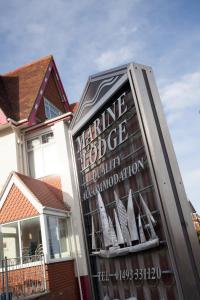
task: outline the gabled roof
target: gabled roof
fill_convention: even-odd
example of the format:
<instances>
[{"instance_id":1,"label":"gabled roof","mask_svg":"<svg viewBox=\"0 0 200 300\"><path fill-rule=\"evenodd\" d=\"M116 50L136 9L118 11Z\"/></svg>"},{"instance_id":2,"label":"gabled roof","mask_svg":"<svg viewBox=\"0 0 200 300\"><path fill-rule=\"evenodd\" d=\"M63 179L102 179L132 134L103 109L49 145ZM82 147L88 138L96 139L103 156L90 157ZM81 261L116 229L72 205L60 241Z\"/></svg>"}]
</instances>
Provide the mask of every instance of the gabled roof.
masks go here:
<instances>
[{"instance_id":1,"label":"gabled roof","mask_svg":"<svg viewBox=\"0 0 200 300\"><path fill-rule=\"evenodd\" d=\"M12 118L16 121L28 118L30 114L38 94L46 73L49 65L53 58L51 55L25 65L13 71L0 75L0 107L8 118Z\"/></svg>"},{"instance_id":2,"label":"gabled roof","mask_svg":"<svg viewBox=\"0 0 200 300\"><path fill-rule=\"evenodd\" d=\"M45 209L49 209L58 211L69 211L70 209L64 202L62 196L61 185L59 176L53 175L55 176L49 176L43 179L43 181L38 179L34 179L28 176L23 175L17 172L12 172L9 177L3 190L1 194L0 207L0 211L3 206L9 192L14 184L26 197L36 209L40 214Z\"/></svg>"},{"instance_id":3,"label":"gabled roof","mask_svg":"<svg viewBox=\"0 0 200 300\"><path fill-rule=\"evenodd\" d=\"M52 95L53 99L50 98L51 101L55 101L59 100L62 105L61 111L65 113L70 111L68 100L66 95L56 66L52 54L31 63L23 66L13 71L0 75L0 124L7 124L10 118L15 125L23 124L28 125L33 125L37 123L37 113L41 106L42 100L46 93ZM55 98L53 93L56 89L60 97ZM52 83L55 87L52 91Z\"/></svg>"},{"instance_id":4,"label":"gabled roof","mask_svg":"<svg viewBox=\"0 0 200 300\"><path fill-rule=\"evenodd\" d=\"M58 209L64 210L69 209L64 203L63 200L60 195L59 191L51 185L44 181L38 179L34 179L28 176L23 175L19 173L15 172L15 173L23 182L26 186L36 197L39 202L45 207L53 208Z\"/></svg>"}]
</instances>

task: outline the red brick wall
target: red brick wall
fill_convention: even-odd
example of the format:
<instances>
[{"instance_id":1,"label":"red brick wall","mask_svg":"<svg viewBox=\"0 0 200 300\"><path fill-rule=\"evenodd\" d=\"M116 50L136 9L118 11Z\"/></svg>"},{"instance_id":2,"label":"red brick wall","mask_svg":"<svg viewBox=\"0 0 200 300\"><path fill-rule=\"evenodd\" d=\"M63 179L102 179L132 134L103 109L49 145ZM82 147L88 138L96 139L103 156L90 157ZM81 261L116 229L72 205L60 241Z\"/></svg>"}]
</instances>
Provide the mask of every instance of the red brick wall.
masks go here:
<instances>
[{"instance_id":1,"label":"red brick wall","mask_svg":"<svg viewBox=\"0 0 200 300\"><path fill-rule=\"evenodd\" d=\"M23 219L23 218L35 216L39 215L39 213L38 212L28 200L18 188L14 183L0 211L0 224L12 221Z\"/></svg>"},{"instance_id":2,"label":"red brick wall","mask_svg":"<svg viewBox=\"0 0 200 300\"><path fill-rule=\"evenodd\" d=\"M48 80L48 81L47 85L45 89L44 96L45 97L57 107L61 112L65 113L66 111L65 105L62 101L61 103L61 98L56 82L55 76L52 70L52 72ZM36 116L37 117L42 121L45 120L44 99L43 101L43 98L38 109Z\"/></svg>"},{"instance_id":3,"label":"red brick wall","mask_svg":"<svg viewBox=\"0 0 200 300\"><path fill-rule=\"evenodd\" d=\"M80 300L78 282L75 276L74 267L74 260L69 260L71 261L59 262L46 265L46 273L47 287L50 292L46 295L40 296L36 299L47 300ZM10 271L8 276L9 278L9 285L10 291L15 292L20 294L23 290L23 286L24 282L29 283L38 282L42 282L42 278L43 274L42 274L40 265L33 267L21 269ZM26 288L26 292L31 293L31 283L30 285L30 291ZM0 289L2 281L1 278L1 272L0 275Z\"/></svg>"},{"instance_id":4,"label":"red brick wall","mask_svg":"<svg viewBox=\"0 0 200 300\"><path fill-rule=\"evenodd\" d=\"M47 266L47 276L48 284L50 292L50 295L47 295L45 299L64 300L68 299L71 300L78 300L80 299L78 285L74 270L74 262L75 261L71 260L70 261L60 262L49 264Z\"/></svg>"}]
</instances>

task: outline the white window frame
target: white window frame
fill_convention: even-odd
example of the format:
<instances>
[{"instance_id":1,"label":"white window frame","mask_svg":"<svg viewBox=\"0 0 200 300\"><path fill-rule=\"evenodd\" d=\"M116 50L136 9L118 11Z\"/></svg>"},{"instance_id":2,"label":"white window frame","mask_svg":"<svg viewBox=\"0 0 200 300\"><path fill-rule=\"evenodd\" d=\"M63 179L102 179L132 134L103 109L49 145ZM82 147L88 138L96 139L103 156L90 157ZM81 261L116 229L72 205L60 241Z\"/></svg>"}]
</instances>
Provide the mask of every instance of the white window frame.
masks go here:
<instances>
[{"instance_id":1,"label":"white window frame","mask_svg":"<svg viewBox=\"0 0 200 300\"><path fill-rule=\"evenodd\" d=\"M70 234L70 227L71 225L69 221L69 217L60 215L61 214L45 214L44 217L45 228L46 236L45 240L46 244L45 246L47 250L48 255L46 255L47 262L53 263L54 262L65 261L73 259L71 254L72 252ZM58 228L59 229L58 219L65 219L67 222L67 238L66 236L67 247L69 251L67 253L69 254L65 257L53 258L51 258L50 253L50 243L49 231L47 221L47 217L56 217L57 220L56 220ZM59 246L60 250L60 232L58 229Z\"/></svg>"},{"instance_id":2,"label":"white window frame","mask_svg":"<svg viewBox=\"0 0 200 300\"><path fill-rule=\"evenodd\" d=\"M29 158L29 153L35 149L39 149L43 148L48 147L49 144L56 144L56 140L54 130L51 128L45 128L45 129L41 131L34 134L30 134L26 136L25 142L26 160L26 167L27 171L26 174L30 176L31 176L31 169ZM46 146L45 143L42 143L42 138L45 134L46 135L50 133L54 134L53 135L53 140L49 143ZM30 149L28 149L28 142L37 138L38 138L40 141L40 145L37 147ZM41 177L51 175L49 174L43 174ZM37 178L41 178L39 177L34 177Z\"/></svg>"},{"instance_id":3,"label":"white window frame","mask_svg":"<svg viewBox=\"0 0 200 300\"><path fill-rule=\"evenodd\" d=\"M16 223L17 224L18 232L18 243L19 243L20 265L17 265L19 269L20 268L24 268L28 266L28 267L38 265L42 262L39 261L31 262L27 263L23 263L22 260L23 256L22 255L22 242L21 237L22 239L21 228L21 222L29 220L38 218L40 227L42 242L42 246L44 247L42 232L42 228L41 224L40 215L32 217L22 219L9 222L8 222L1 224L1 226L5 226L7 225Z\"/></svg>"},{"instance_id":4,"label":"white window frame","mask_svg":"<svg viewBox=\"0 0 200 300\"><path fill-rule=\"evenodd\" d=\"M52 214L54 213L48 214L41 214L37 216L22 219L4 223L0 225L6 225L10 224L17 223L18 229L19 249L20 256L21 262L19 266L18 264L18 268L24 268L33 266L38 265L41 263L40 261L30 262L28 264L22 262L22 247L20 222L37 218L39 219L41 235L42 243L44 258L45 263L52 263L65 261L72 260L73 258L71 252L72 254L71 240L70 235L71 229L71 224L69 221L71 216L67 216L65 212L58 214ZM69 254L67 257L61 258L50 258L49 235L47 223L47 218L48 216L52 216L57 218L57 223L59 218L66 219L67 221L67 230L68 234L67 239L67 245L69 250Z\"/></svg>"}]
</instances>

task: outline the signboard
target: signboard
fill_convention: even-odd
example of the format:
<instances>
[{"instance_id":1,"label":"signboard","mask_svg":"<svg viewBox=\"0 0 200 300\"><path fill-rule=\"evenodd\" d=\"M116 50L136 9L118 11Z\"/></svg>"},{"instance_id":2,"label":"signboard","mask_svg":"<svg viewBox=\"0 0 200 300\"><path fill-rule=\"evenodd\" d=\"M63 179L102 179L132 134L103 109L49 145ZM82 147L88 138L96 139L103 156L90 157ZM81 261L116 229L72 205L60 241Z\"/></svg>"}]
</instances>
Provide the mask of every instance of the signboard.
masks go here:
<instances>
[{"instance_id":1,"label":"signboard","mask_svg":"<svg viewBox=\"0 0 200 300\"><path fill-rule=\"evenodd\" d=\"M163 175L165 170L155 170L157 166L153 162L155 153L150 150L157 147L157 153L162 142L159 136L159 127L154 130L146 123L145 113L139 103L139 90L142 99L148 96L148 101L151 105L152 116L155 126L158 120L153 110L149 92L151 87L148 83L145 67L131 65L96 75L90 79L86 88L78 111L72 126L73 139L78 178L83 221L90 274L95 299L101 300L122 299L171 299L186 299L181 283L180 269L177 265L179 252L174 249L173 240L176 234L171 233L171 229L180 231L179 227L173 228L168 216L169 208L165 211L167 197L165 188L160 188L158 176L165 180L161 186L168 185L168 178ZM147 94L144 94L144 88L139 87L139 81L133 79L135 67L140 69ZM148 134L158 135L160 144L151 146ZM158 156L157 165L160 161L160 169L164 163L168 176L167 163ZM194 269L185 262L184 270L194 273ZM173 224L181 227L180 215ZM182 229L181 234L185 234L184 239L188 238ZM195 276L199 276L197 267ZM197 290L193 295L199 295ZM169 195L171 191L167 186Z\"/></svg>"}]
</instances>

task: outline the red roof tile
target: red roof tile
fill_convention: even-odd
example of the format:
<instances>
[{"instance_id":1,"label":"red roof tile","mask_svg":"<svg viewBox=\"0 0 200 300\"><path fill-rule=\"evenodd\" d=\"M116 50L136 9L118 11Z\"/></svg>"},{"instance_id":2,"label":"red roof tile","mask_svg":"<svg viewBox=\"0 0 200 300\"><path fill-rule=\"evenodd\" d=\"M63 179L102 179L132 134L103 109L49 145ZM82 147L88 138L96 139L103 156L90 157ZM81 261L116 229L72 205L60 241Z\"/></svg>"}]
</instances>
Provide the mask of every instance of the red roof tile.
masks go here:
<instances>
[{"instance_id":1,"label":"red roof tile","mask_svg":"<svg viewBox=\"0 0 200 300\"><path fill-rule=\"evenodd\" d=\"M29 64L23 66L13 71L7 73L0 76L0 107L8 118L12 118L17 121L23 119L28 118L38 94L41 85L45 75L48 67L53 58L51 55L38 60L33 62Z\"/></svg>"},{"instance_id":2,"label":"red roof tile","mask_svg":"<svg viewBox=\"0 0 200 300\"><path fill-rule=\"evenodd\" d=\"M79 104L80 103L76 102L71 104L70 105L70 111L74 113L77 111Z\"/></svg>"},{"instance_id":3,"label":"red roof tile","mask_svg":"<svg viewBox=\"0 0 200 300\"><path fill-rule=\"evenodd\" d=\"M58 183L60 179L56 176L52 176L51 181L51 184L46 183L44 179L43 180L35 179L32 178L21 174L16 172L14 172L23 182L37 199L42 205L46 207L64 210L69 210L69 206L68 208L63 201L61 188L61 184L60 183L60 187L55 185L56 186L53 186L53 182ZM49 179L51 176L48 177Z\"/></svg>"},{"instance_id":4,"label":"red roof tile","mask_svg":"<svg viewBox=\"0 0 200 300\"><path fill-rule=\"evenodd\" d=\"M0 224L13 221L18 220L29 217L36 216L39 214L38 212L28 200L17 187L13 184L2 207L0 211Z\"/></svg>"}]
</instances>

